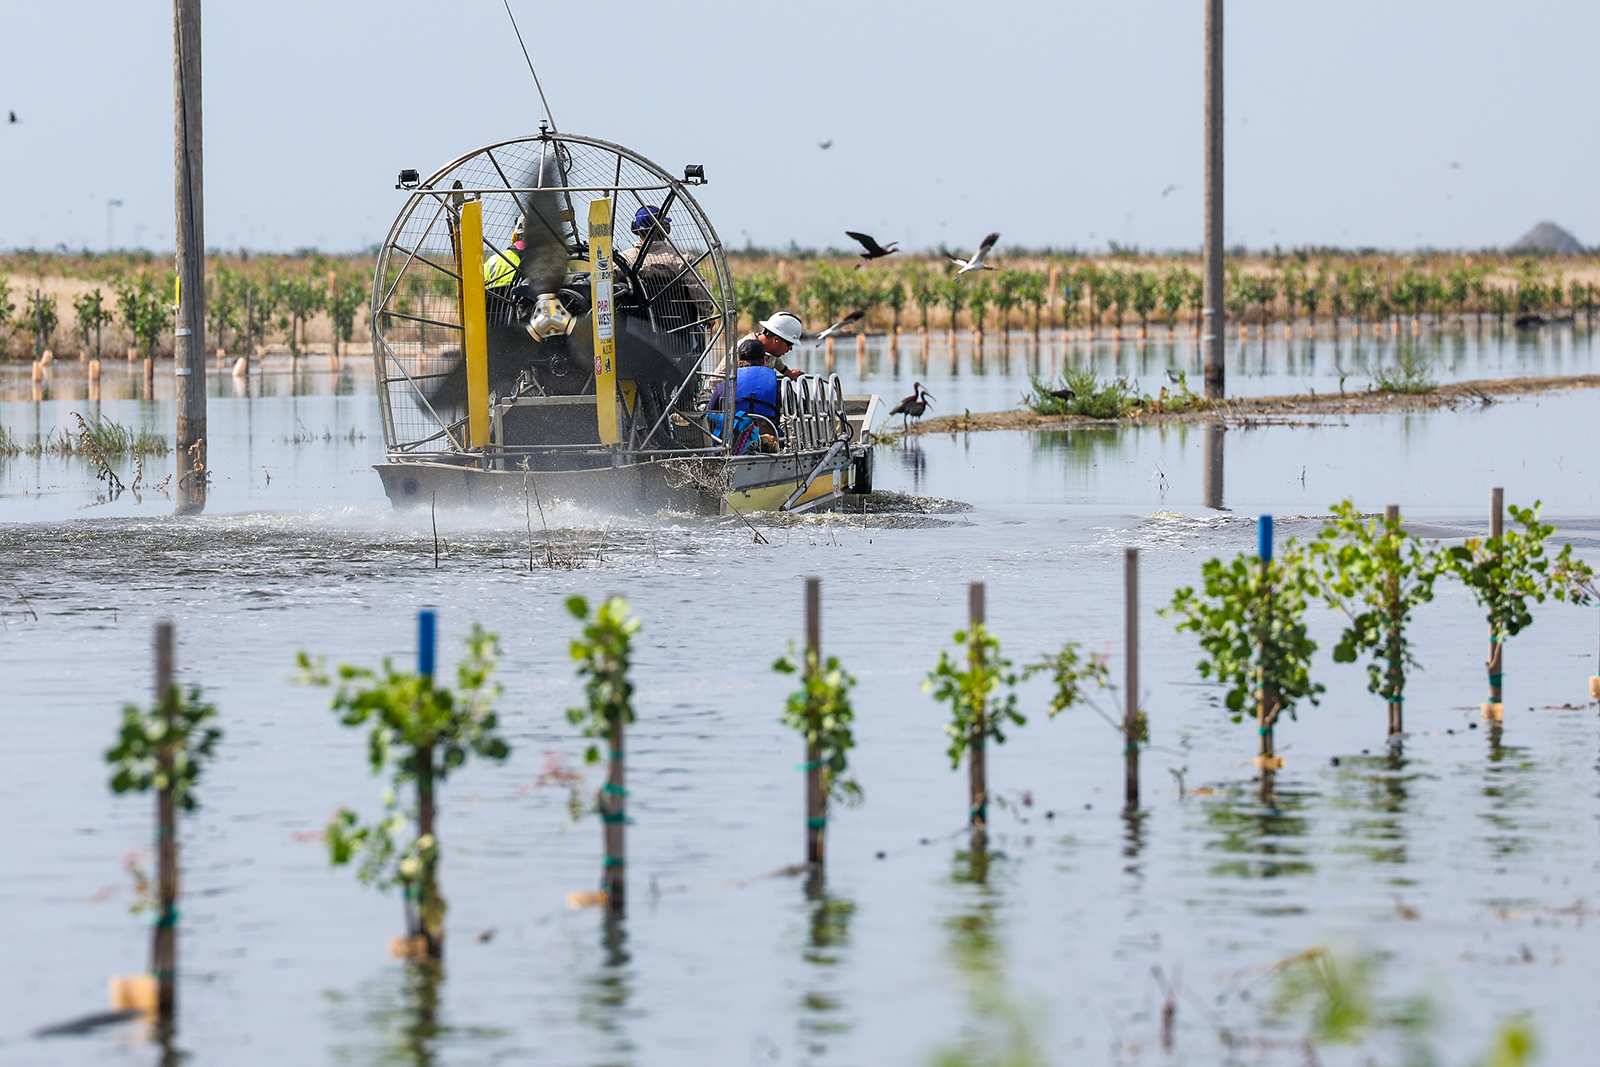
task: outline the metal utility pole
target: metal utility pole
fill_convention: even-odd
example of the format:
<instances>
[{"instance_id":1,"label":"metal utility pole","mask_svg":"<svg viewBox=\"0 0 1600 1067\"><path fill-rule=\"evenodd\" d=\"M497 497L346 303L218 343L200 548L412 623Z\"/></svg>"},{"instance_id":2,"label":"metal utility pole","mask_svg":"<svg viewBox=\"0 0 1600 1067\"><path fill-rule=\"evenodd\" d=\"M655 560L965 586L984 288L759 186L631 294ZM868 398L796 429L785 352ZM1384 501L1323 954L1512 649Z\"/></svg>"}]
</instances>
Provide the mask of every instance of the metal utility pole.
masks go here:
<instances>
[{"instance_id":1,"label":"metal utility pole","mask_svg":"<svg viewBox=\"0 0 1600 1067\"><path fill-rule=\"evenodd\" d=\"M201 87L201 0L174 0L174 73L176 204L176 268L178 287L174 356L176 383L176 512L182 515L203 512L209 473L206 461L206 415L204 317L203 173Z\"/></svg>"},{"instance_id":2,"label":"metal utility pole","mask_svg":"<svg viewBox=\"0 0 1600 1067\"><path fill-rule=\"evenodd\" d=\"M1226 345L1225 298L1223 259L1224 189L1223 81L1223 0L1206 0L1205 37L1205 203L1203 320L1202 342L1205 397L1217 399L1225 394L1224 356Z\"/></svg>"}]
</instances>

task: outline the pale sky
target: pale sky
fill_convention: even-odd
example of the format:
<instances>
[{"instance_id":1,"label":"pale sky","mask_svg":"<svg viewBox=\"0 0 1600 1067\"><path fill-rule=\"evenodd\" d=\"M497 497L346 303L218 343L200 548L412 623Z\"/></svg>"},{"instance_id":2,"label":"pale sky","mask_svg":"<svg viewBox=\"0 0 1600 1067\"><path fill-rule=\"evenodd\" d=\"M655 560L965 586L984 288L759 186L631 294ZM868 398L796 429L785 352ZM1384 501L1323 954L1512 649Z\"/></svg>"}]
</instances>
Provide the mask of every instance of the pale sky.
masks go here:
<instances>
[{"instance_id":1,"label":"pale sky","mask_svg":"<svg viewBox=\"0 0 1600 1067\"><path fill-rule=\"evenodd\" d=\"M672 172L701 161L711 182L698 194L726 245L844 245L846 227L912 246L970 247L991 228L1009 245L1197 247L1201 239L1203 0L680 0L651 4L512 1L561 128L624 143ZM1229 0L1227 7L1228 243L1466 247L1505 244L1545 217L1600 245L1600 140L1594 68L1600 5L1576 0ZM356 250L380 242L402 199L391 187L401 166L428 172L474 147L536 128L539 104L499 0L205 0L204 30L206 243L227 248ZM170 0L0 0L0 119L14 109L21 123L0 125L0 247L104 247L113 196L116 244L173 247Z\"/></svg>"}]
</instances>

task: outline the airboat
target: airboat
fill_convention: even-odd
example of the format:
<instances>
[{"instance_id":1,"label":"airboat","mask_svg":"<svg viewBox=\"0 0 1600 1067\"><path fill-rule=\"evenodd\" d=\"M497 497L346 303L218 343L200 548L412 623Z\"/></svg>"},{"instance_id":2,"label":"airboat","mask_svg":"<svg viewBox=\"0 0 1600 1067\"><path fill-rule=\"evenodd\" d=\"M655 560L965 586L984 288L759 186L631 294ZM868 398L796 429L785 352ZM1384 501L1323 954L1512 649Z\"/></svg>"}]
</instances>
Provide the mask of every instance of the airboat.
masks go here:
<instances>
[{"instance_id":1,"label":"airboat","mask_svg":"<svg viewBox=\"0 0 1600 1067\"><path fill-rule=\"evenodd\" d=\"M381 248L375 272L370 317L386 456L375 468L394 507L523 505L530 494L609 511L798 512L836 507L846 495L871 492L874 425L883 408L879 397L845 395L837 375L781 378L777 419L735 411L735 389L724 388L718 411L707 411L709 395L735 373L736 307L723 247L689 187L705 183L703 167L689 165L680 180L629 148L540 126L539 133L478 148L423 178L402 170L397 187L409 193Z\"/></svg>"}]
</instances>

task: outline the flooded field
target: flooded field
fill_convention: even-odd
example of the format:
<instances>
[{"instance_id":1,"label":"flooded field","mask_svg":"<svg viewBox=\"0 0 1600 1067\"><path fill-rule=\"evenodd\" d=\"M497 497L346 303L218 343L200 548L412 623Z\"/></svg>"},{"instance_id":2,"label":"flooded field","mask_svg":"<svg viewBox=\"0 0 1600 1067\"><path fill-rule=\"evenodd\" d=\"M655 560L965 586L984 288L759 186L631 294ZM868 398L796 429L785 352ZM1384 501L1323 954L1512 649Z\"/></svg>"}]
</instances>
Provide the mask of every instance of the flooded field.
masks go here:
<instances>
[{"instance_id":1,"label":"flooded field","mask_svg":"<svg viewBox=\"0 0 1600 1067\"><path fill-rule=\"evenodd\" d=\"M369 372L353 359L345 370L212 383L210 456L216 479L206 516L179 522L159 491L107 500L84 459L46 454L0 459L0 623L11 739L0 751L0 803L21 822L0 888L18 922L1 984L0 1063L151 1063L158 1058L136 1024L41 1041L30 1029L104 1007L106 977L144 966L148 920L130 916L125 855L150 847L150 803L109 795L102 760L122 703L148 694L151 624L176 620L180 677L206 686L227 734L184 840L180 1049L191 1063L931 1064L947 1049L1005 1050L1025 1035L1050 1063L1307 1063L1304 1015L1274 1012L1277 962L1318 945L1375 961L1371 1015L1391 1020L1426 995L1436 1016L1425 1035L1443 1065L1475 1062L1501 1021L1526 1012L1549 1064L1586 1062L1599 995L1600 903L1600 726L1585 693L1597 656L1596 611L1548 604L1507 649L1505 732L1479 729L1485 626L1467 595L1449 584L1420 614L1404 746L1384 745L1384 711L1358 667L1334 665L1326 654L1341 621L1313 613L1325 698L1277 733L1287 764L1270 803L1257 795L1252 727L1233 725L1194 672L1195 645L1154 612L1211 557L1252 548L1257 513L1275 513L1282 537L1309 535L1342 496L1371 511L1393 501L1434 537L1484 533L1491 485L1544 511L1590 563L1600 563L1600 462L1592 443L1600 392L1532 396L1468 411L1372 415L1242 430L1183 425L909 438L878 453L879 499L869 511L763 524L764 546L742 524L669 515L620 522L562 502L549 521L579 566L531 571L525 517L439 513L440 565L428 516L393 514L370 467L383 450ZM414 613L437 606L446 664L475 620L503 637L501 716L515 753L504 766L469 766L441 795L450 938L442 977L415 972L386 956L401 907L330 868L315 835L338 805L377 810L362 734L339 727L323 692L291 684L296 650L362 663L413 656ZM987 581L990 626L1018 661L1075 638L1121 662L1123 548L1141 548L1143 702L1152 720L1141 810L1123 813L1121 738L1086 708L1048 722L1042 682L1022 690L1030 722L990 755L997 806L987 855L967 845L965 778L945 758L944 713L918 686L965 617L965 582ZM630 913L619 927L565 905L568 891L593 888L601 865L597 820L572 821L566 789L539 781L548 761L580 768L582 745L563 713L575 701L565 596L624 593L641 619L637 724L630 734ZM768 667L801 632L801 578L823 576L823 645L859 676L856 768L866 802L831 818L826 883L769 874L802 858L801 749L777 718L790 683ZM835 348L839 374L896 399L919 377L945 412L1013 407L1032 369L1085 358L1154 392L1170 367L1199 379L1191 344L1033 346L1020 337L982 357L902 338L898 366L876 340L858 369L852 344ZM1241 395L1364 387L1395 346L1347 338L1236 348L1228 386ZM1418 341L1437 380L1595 370L1593 336L1580 330L1497 336L1491 329ZM26 442L91 413L85 382L63 375L34 395L26 376L0 380L0 424ZM125 424L171 429L170 381L144 398L142 380L108 366L98 411ZM1321 1063L1398 1062L1413 1031L1382 1024L1365 1047L1317 1051ZM1178 984L1172 1052L1161 1049L1162 981Z\"/></svg>"}]
</instances>

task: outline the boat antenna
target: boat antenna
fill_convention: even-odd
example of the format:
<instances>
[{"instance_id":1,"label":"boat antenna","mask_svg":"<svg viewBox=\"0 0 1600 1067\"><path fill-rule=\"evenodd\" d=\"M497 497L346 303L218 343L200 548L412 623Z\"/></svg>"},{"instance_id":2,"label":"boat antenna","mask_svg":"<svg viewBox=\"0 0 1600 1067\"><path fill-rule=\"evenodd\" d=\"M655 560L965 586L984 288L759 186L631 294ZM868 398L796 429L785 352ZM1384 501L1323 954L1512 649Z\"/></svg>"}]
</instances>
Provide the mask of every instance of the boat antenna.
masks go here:
<instances>
[{"instance_id":1,"label":"boat antenna","mask_svg":"<svg viewBox=\"0 0 1600 1067\"><path fill-rule=\"evenodd\" d=\"M502 0L504 6L512 25L542 103L549 126L552 132L559 132L541 84L509 4L509 0Z\"/></svg>"}]
</instances>

